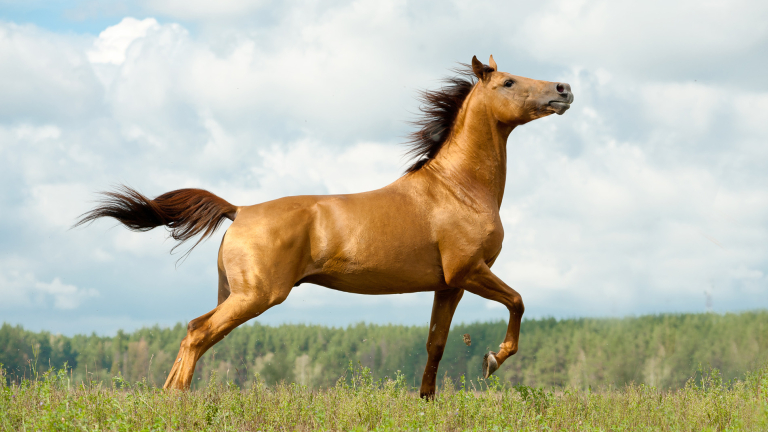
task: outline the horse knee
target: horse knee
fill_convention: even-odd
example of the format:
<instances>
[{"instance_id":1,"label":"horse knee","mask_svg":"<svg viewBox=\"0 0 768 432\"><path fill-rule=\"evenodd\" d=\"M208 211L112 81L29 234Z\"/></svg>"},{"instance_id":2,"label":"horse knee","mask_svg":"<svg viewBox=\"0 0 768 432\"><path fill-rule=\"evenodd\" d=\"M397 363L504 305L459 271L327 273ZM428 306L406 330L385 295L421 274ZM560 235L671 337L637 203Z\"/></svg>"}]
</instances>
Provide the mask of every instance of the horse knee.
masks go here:
<instances>
[{"instance_id":1,"label":"horse knee","mask_svg":"<svg viewBox=\"0 0 768 432\"><path fill-rule=\"evenodd\" d=\"M182 339L181 343L181 347L185 348L194 349L198 348L201 346L205 336L199 334L199 332L193 331L188 331L188 334Z\"/></svg>"},{"instance_id":2,"label":"horse knee","mask_svg":"<svg viewBox=\"0 0 768 432\"><path fill-rule=\"evenodd\" d=\"M205 314L207 315L197 318L196 318L190 321L189 322L187 326L187 333L188 335L192 333L196 330L200 328L202 324L206 321L209 315L210 314Z\"/></svg>"},{"instance_id":3,"label":"horse knee","mask_svg":"<svg viewBox=\"0 0 768 432\"><path fill-rule=\"evenodd\" d=\"M207 336L205 326L213 311L207 314L189 321L187 328L187 334L182 341L182 346L193 348L200 346Z\"/></svg>"}]
</instances>

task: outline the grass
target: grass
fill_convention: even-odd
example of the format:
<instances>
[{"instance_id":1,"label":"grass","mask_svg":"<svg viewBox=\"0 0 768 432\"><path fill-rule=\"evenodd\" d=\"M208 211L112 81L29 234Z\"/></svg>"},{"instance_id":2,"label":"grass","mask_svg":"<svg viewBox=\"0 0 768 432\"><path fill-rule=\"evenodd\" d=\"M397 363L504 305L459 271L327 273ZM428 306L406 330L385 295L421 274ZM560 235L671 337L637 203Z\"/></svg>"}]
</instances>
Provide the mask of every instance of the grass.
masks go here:
<instances>
[{"instance_id":1,"label":"grass","mask_svg":"<svg viewBox=\"0 0 768 432\"><path fill-rule=\"evenodd\" d=\"M681 389L664 391L642 385L584 391L568 389L553 391L519 385L511 388L496 379L455 383L445 380L436 399L432 402L422 401L400 373L392 379L374 381L368 368L354 367L332 387L324 390L312 390L297 384L279 384L268 388L258 375L248 388L241 389L232 384L218 384L214 377L206 387L191 392L164 391L144 382L128 383L116 376L107 386L99 381L74 383L65 370L46 372L36 379L10 385L0 376L0 429L11 431L164 431L168 430L211 431L317 431L417 430L422 431L523 431L556 430L581 431L693 431L768 430L768 369L767 365L742 380L724 383L716 370L701 374Z\"/></svg>"}]
</instances>

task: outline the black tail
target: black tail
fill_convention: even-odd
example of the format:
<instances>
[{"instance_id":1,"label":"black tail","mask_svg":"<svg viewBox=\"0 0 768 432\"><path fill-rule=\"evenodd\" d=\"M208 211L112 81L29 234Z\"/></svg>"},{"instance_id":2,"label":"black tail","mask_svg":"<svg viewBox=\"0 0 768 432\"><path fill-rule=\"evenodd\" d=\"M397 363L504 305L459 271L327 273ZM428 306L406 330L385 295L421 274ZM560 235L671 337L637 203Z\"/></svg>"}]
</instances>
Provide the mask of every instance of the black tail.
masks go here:
<instances>
[{"instance_id":1,"label":"black tail","mask_svg":"<svg viewBox=\"0 0 768 432\"><path fill-rule=\"evenodd\" d=\"M171 237L179 242L174 249L201 232L201 237L190 249L187 254L203 240L213 234L226 217L233 221L238 208L223 199L207 191L199 189L181 189L165 193L151 200L132 188L122 185L114 191L101 192L102 198L96 208L80 216L73 228L103 217L111 217L119 221L130 230L144 232L159 226L169 227Z\"/></svg>"}]
</instances>

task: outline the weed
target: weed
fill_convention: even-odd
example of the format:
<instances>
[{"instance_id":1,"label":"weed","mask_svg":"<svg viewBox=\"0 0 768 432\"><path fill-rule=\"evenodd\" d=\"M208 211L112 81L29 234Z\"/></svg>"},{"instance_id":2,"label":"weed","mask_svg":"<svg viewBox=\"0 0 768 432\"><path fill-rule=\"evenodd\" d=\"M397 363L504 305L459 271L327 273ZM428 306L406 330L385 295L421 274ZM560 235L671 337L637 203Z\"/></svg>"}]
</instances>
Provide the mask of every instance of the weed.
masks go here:
<instances>
[{"instance_id":1,"label":"weed","mask_svg":"<svg viewBox=\"0 0 768 432\"><path fill-rule=\"evenodd\" d=\"M258 374L245 390L229 382L220 382L214 373L204 388L188 392L160 390L147 381L129 382L119 375L113 378L111 386L71 381L71 369L48 370L35 378L0 386L0 430L86 430L147 431L183 430L218 431L276 430L323 431L349 430L358 431L426 430L433 431L482 430L496 431L523 430L635 431L768 430L768 365L747 375L744 381L723 382L717 369L703 370L681 390L660 390L651 386L631 384L621 388L555 391L520 384L510 388L494 378L479 382L482 390L461 375L458 390L447 375L435 400L430 402L420 399L400 371L392 378L374 380L369 368L353 363L336 385L325 390L314 390L304 385L282 382L268 388Z\"/></svg>"}]
</instances>

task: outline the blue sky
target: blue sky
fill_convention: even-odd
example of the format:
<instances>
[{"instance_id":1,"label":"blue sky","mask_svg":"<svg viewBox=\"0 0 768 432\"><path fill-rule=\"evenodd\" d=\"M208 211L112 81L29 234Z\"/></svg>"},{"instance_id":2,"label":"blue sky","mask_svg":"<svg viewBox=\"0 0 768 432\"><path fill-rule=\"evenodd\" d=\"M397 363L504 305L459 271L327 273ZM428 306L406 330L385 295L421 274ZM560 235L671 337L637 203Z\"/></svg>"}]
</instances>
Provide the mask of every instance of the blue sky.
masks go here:
<instances>
[{"instance_id":1,"label":"blue sky","mask_svg":"<svg viewBox=\"0 0 768 432\"><path fill-rule=\"evenodd\" d=\"M26 1L0 1L0 18L5 21L20 24L31 24L54 32L61 33L89 34L96 36L108 26L116 24L125 16L134 16L146 13L137 3L118 1L78 1L42 0L30 0Z\"/></svg>"},{"instance_id":2,"label":"blue sky","mask_svg":"<svg viewBox=\"0 0 768 432\"><path fill-rule=\"evenodd\" d=\"M434 88L456 63L493 54L501 70L533 78L571 83L576 99L570 111L517 128L509 139L509 177L501 211L506 237L494 271L524 296L527 317L621 316L651 313L705 311L707 294L716 312L768 308L768 113L763 106L768 94L768 6L758 1L700 2L689 1L620 3L607 1L477 2L342 1L160 1L0 2L0 173L0 321L67 334L82 332L106 334L152 324L170 325L196 317L216 306L216 252L223 229L178 266L165 230L133 234L107 220L69 231L77 215L89 209L95 192L123 182L153 196L180 187L202 187L242 206L295 194L353 193L382 187L398 177L407 163L402 144L417 106L416 89ZM429 320L432 295L360 296L302 285L282 304L257 319L263 323L302 322L342 325L359 322L423 324ZM505 308L468 294L457 309L456 322L507 318Z\"/></svg>"}]
</instances>

